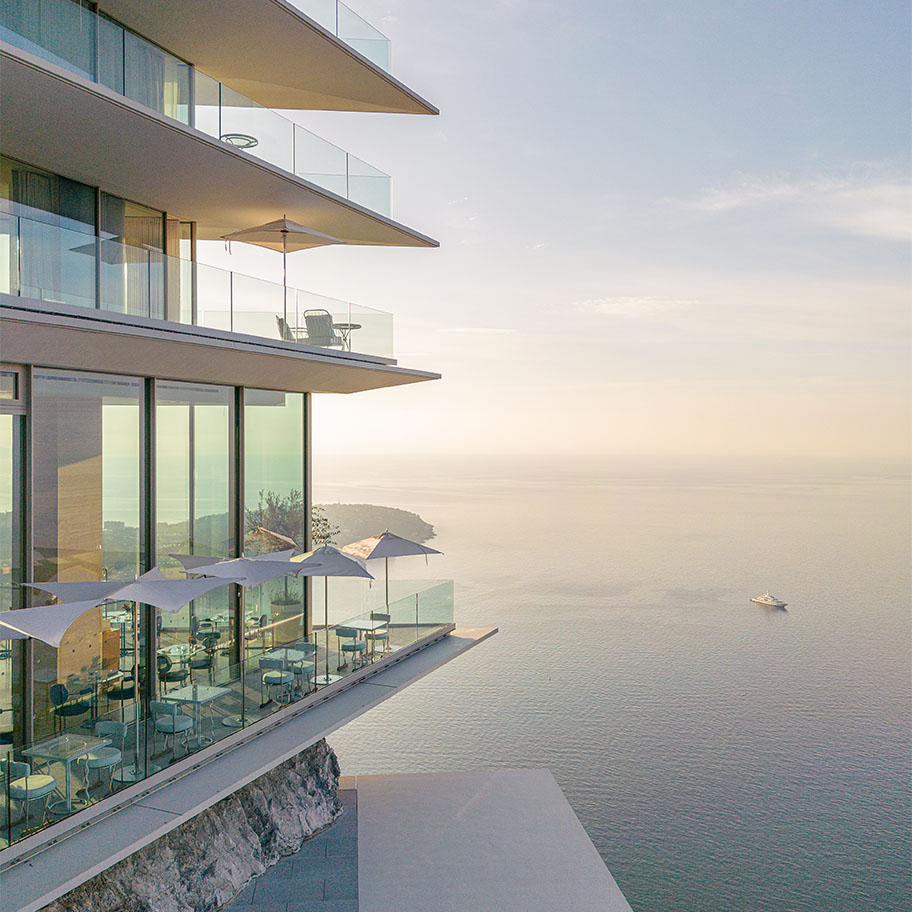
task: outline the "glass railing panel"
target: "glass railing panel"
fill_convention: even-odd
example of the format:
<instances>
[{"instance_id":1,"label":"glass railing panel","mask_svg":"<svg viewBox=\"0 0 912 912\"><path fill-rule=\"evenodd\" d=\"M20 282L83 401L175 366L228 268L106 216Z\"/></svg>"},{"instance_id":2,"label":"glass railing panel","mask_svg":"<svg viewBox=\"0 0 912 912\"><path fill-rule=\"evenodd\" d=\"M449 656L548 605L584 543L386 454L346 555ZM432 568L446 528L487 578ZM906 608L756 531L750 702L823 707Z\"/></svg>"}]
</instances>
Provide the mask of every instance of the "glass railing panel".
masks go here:
<instances>
[{"instance_id":1,"label":"glass railing panel","mask_svg":"<svg viewBox=\"0 0 912 912\"><path fill-rule=\"evenodd\" d=\"M232 330L232 282L233 274L225 270L203 264L191 264L191 281L195 278L196 291L195 306L190 308L194 316L192 321L195 325L227 331Z\"/></svg>"},{"instance_id":2,"label":"glass railing panel","mask_svg":"<svg viewBox=\"0 0 912 912\"><path fill-rule=\"evenodd\" d=\"M95 307L96 289L96 238L90 234L63 228L44 222L26 218L11 218L7 225L13 233L9 248L16 247L16 270L19 280L19 293L36 300L82 307Z\"/></svg>"},{"instance_id":3,"label":"glass railing panel","mask_svg":"<svg viewBox=\"0 0 912 912\"><path fill-rule=\"evenodd\" d=\"M295 149L295 162L294 173L299 177L321 186L342 197L348 198L347 169L347 153L342 149L322 139L299 125L295 125L294 135Z\"/></svg>"},{"instance_id":4,"label":"glass railing panel","mask_svg":"<svg viewBox=\"0 0 912 912\"><path fill-rule=\"evenodd\" d=\"M98 240L100 280L99 284L100 308L108 311L159 319L165 319L165 306L166 258L163 253L150 249L144 249L122 244L115 238Z\"/></svg>"},{"instance_id":5,"label":"glass railing panel","mask_svg":"<svg viewBox=\"0 0 912 912\"><path fill-rule=\"evenodd\" d=\"M98 56L96 80L103 85L120 94L126 95L124 49L125 32L123 28L111 20L99 15L97 19L97 28Z\"/></svg>"},{"instance_id":6,"label":"glass railing panel","mask_svg":"<svg viewBox=\"0 0 912 912\"><path fill-rule=\"evenodd\" d=\"M233 272L233 331L267 338L280 339L287 312L285 299L292 300L294 289L285 289L282 285Z\"/></svg>"},{"instance_id":7,"label":"glass railing panel","mask_svg":"<svg viewBox=\"0 0 912 912\"><path fill-rule=\"evenodd\" d=\"M295 125L290 121L222 84L220 88L220 134L213 134L222 141L234 147L248 152L289 172L294 172L295 149Z\"/></svg>"},{"instance_id":8,"label":"glass railing panel","mask_svg":"<svg viewBox=\"0 0 912 912\"><path fill-rule=\"evenodd\" d=\"M291 0L292 4L317 23L375 64L388 72L390 71L390 40L347 6L338 0Z\"/></svg>"},{"instance_id":9,"label":"glass railing panel","mask_svg":"<svg viewBox=\"0 0 912 912\"><path fill-rule=\"evenodd\" d=\"M194 70L194 88L193 125L201 131L215 138L221 137L220 120L221 113L220 104L220 83L199 70Z\"/></svg>"},{"instance_id":10,"label":"glass railing panel","mask_svg":"<svg viewBox=\"0 0 912 912\"><path fill-rule=\"evenodd\" d=\"M295 340L304 343L346 351L368 353L385 357L393 357L393 319L391 314L297 289L294 293L294 316L292 321L290 310L289 322L295 328Z\"/></svg>"},{"instance_id":11,"label":"glass railing panel","mask_svg":"<svg viewBox=\"0 0 912 912\"><path fill-rule=\"evenodd\" d=\"M339 2L337 16L338 25L336 34L339 38L383 70L389 72L391 68L391 41L377 29L343 3Z\"/></svg>"},{"instance_id":12,"label":"glass railing panel","mask_svg":"<svg viewBox=\"0 0 912 912\"><path fill-rule=\"evenodd\" d=\"M371 210L387 216L391 215L391 178L385 173L352 155L348 155L348 189L347 198Z\"/></svg>"},{"instance_id":13,"label":"glass railing panel","mask_svg":"<svg viewBox=\"0 0 912 912\"><path fill-rule=\"evenodd\" d=\"M124 30L123 60L124 74L124 95L148 107L183 123L189 123L190 99L190 66L133 33Z\"/></svg>"},{"instance_id":14,"label":"glass railing panel","mask_svg":"<svg viewBox=\"0 0 912 912\"><path fill-rule=\"evenodd\" d=\"M94 79L96 54L95 45L95 14L86 6L67 0L3 0L0 4L0 38L18 48L88 79Z\"/></svg>"}]
</instances>

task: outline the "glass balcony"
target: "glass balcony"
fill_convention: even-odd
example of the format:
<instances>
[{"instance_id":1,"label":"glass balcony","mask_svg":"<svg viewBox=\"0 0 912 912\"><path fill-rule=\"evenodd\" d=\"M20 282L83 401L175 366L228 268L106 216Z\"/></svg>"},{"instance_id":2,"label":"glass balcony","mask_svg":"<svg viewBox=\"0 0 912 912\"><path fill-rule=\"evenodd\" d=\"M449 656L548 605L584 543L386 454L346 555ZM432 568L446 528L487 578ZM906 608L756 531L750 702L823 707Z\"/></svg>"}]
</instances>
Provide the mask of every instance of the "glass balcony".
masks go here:
<instances>
[{"instance_id":1,"label":"glass balcony","mask_svg":"<svg viewBox=\"0 0 912 912\"><path fill-rule=\"evenodd\" d=\"M158 250L125 245L117 237L98 237L86 231L40 219L36 210L6 202L0 213L0 292L41 301L140 316L241 333L338 351L355 352L393 359L393 318L391 314L231 271L166 255Z\"/></svg>"},{"instance_id":2,"label":"glass balcony","mask_svg":"<svg viewBox=\"0 0 912 912\"><path fill-rule=\"evenodd\" d=\"M0 0L0 39L110 89L145 106L244 151L382 215L391 214L391 177L276 113L215 80L111 20L71 0ZM349 21L346 15L341 16L342 25ZM357 32L354 24L345 28Z\"/></svg>"},{"instance_id":3,"label":"glass balcony","mask_svg":"<svg viewBox=\"0 0 912 912\"><path fill-rule=\"evenodd\" d=\"M4 746L0 755L0 848L8 846L174 764L197 752L288 707L318 700L324 688L350 677L401 650L412 650L419 641L445 635L453 623L453 582L397 583L397 587L416 590L385 607L385 603L303 636L301 607L283 608L275 601L265 614L258 603L247 606L240 642L235 642L228 614L199 617L197 636L188 638L165 626L159 637L157 659L158 695L152 702L136 697L144 682L135 668L142 642L134 627L136 612L119 602L97 609L100 627L118 640L121 659L114 667L87 667L35 697L35 711L50 715L53 734L23 745ZM335 595L337 579L330 584Z\"/></svg>"},{"instance_id":4,"label":"glass balcony","mask_svg":"<svg viewBox=\"0 0 912 912\"><path fill-rule=\"evenodd\" d=\"M391 213L391 178L386 174L284 117L196 70L194 74L194 126L209 135L264 160L364 207L388 217Z\"/></svg>"},{"instance_id":5,"label":"glass balcony","mask_svg":"<svg viewBox=\"0 0 912 912\"><path fill-rule=\"evenodd\" d=\"M334 35L386 72L391 71L391 42L386 36L339 0L289 0L293 5Z\"/></svg>"}]
</instances>

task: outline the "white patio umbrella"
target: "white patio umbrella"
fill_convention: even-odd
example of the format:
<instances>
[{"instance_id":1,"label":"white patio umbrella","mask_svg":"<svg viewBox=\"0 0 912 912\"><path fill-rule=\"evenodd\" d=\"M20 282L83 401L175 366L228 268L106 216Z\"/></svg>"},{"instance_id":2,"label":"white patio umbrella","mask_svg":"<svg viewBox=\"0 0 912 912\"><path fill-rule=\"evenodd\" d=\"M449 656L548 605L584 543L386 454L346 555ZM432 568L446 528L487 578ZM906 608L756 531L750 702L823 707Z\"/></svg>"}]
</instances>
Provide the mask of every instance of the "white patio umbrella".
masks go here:
<instances>
[{"instance_id":1,"label":"white patio umbrella","mask_svg":"<svg viewBox=\"0 0 912 912\"><path fill-rule=\"evenodd\" d=\"M222 237L227 241L239 241L283 252L283 293L284 319L287 326L287 252L346 243L342 240L305 227L283 216L282 218L254 227L237 231Z\"/></svg>"},{"instance_id":2,"label":"white patio umbrella","mask_svg":"<svg viewBox=\"0 0 912 912\"><path fill-rule=\"evenodd\" d=\"M197 567L209 566L215 563L221 562L227 559L216 557L200 555L176 554L169 554L170 557L177 560L184 568L186 572L190 573L194 572Z\"/></svg>"},{"instance_id":3,"label":"white patio umbrella","mask_svg":"<svg viewBox=\"0 0 912 912\"><path fill-rule=\"evenodd\" d=\"M206 566L196 567L191 572L195 575L220 578L228 582L236 582L246 589L256 588L270 580L285 576L298 576L301 572L301 567L286 560L267 559L267 556L255 558L241 558L223 561Z\"/></svg>"},{"instance_id":4,"label":"white patio umbrella","mask_svg":"<svg viewBox=\"0 0 912 912\"><path fill-rule=\"evenodd\" d=\"M374 579L361 559L344 553L335 547L328 545L293 558L292 562L300 563L305 569L304 575L313 576L322 576L324 580L324 596L325 666L324 676L316 677L314 683L320 685L329 684L341 677L329 674L328 580L330 576Z\"/></svg>"},{"instance_id":5,"label":"white patio umbrella","mask_svg":"<svg viewBox=\"0 0 912 912\"><path fill-rule=\"evenodd\" d=\"M58 582L25 583L24 586L37 589L50 594L61 601L79 601L96 599L98 603L108 599L127 584L123 581L77 581L71 582Z\"/></svg>"},{"instance_id":6,"label":"white patio umbrella","mask_svg":"<svg viewBox=\"0 0 912 912\"><path fill-rule=\"evenodd\" d=\"M0 625L25 636L37 639L57 649L70 626L85 612L98 606L102 599L41 606L4 612L0 616Z\"/></svg>"},{"instance_id":7,"label":"white patio umbrella","mask_svg":"<svg viewBox=\"0 0 912 912\"><path fill-rule=\"evenodd\" d=\"M366 561L383 558L385 565L385 605L389 608L389 567L388 562L390 558L405 556L441 554L442 552L419 543L404 538L387 530L380 534L364 539L342 547L341 551Z\"/></svg>"}]
</instances>

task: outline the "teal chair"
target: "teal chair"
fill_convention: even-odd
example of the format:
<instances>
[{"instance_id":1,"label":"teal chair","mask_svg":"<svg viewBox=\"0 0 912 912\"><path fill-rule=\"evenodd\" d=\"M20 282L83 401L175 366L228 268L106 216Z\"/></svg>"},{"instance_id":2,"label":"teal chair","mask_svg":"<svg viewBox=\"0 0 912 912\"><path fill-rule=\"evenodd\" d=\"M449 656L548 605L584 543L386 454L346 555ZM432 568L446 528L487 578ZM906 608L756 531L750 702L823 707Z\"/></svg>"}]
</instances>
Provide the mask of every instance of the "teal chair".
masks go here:
<instances>
[{"instance_id":1,"label":"teal chair","mask_svg":"<svg viewBox=\"0 0 912 912\"><path fill-rule=\"evenodd\" d=\"M32 774L31 767L27 762L11 761L7 759L0 759L0 776L5 787L9 778L8 793L10 799L24 805L25 809L25 821L27 829L30 821L30 813L29 806L31 801L44 799L44 810L42 823L46 821L49 796L57 790L57 783L53 776L45 774Z\"/></svg>"},{"instance_id":2,"label":"teal chair","mask_svg":"<svg viewBox=\"0 0 912 912\"><path fill-rule=\"evenodd\" d=\"M109 745L102 746L89 752L84 759L86 771L86 794L90 786L90 770L96 770L101 771L106 770L110 772L108 787L109 792L113 786L113 777L115 768L122 762L122 756L124 745L128 730L127 725L121 722L103 720L95 724L94 732L97 737L119 741L120 747Z\"/></svg>"},{"instance_id":3,"label":"teal chair","mask_svg":"<svg viewBox=\"0 0 912 912\"><path fill-rule=\"evenodd\" d=\"M286 670L284 660L277 658L260 658L259 663L259 668L263 672L261 685L262 689L262 705L266 705L270 701L269 694L271 688L279 688L279 698L282 703L291 701L295 680L294 672Z\"/></svg>"},{"instance_id":4,"label":"teal chair","mask_svg":"<svg viewBox=\"0 0 912 912\"><path fill-rule=\"evenodd\" d=\"M382 622L383 626L379 627L368 632L368 636L371 647L372 656L379 649L380 655L390 651L389 642L390 635L389 626L391 618L390 614L386 613L382 613L372 612L370 616L372 623Z\"/></svg>"},{"instance_id":5,"label":"teal chair","mask_svg":"<svg viewBox=\"0 0 912 912\"><path fill-rule=\"evenodd\" d=\"M176 738L179 733L184 735L182 743L186 745L188 741L188 734L193 726L193 720L190 716L180 713L178 704L161 701L151 701L149 705L154 721L155 739L162 732L165 736L165 747L167 748L168 736L172 737L172 749L176 749Z\"/></svg>"},{"instance_id":6,"label":"teal chair","mask_svg":"<svg viewBox=\"0 0 912 912\"><path fill-rule=\"evenodd\" d=\"M360 638L360 630L344 627L335 627L340 658L338 669L344 668L347 664L347 655L351 655L353 668L362 665L367 647L366 642Z\"/></svg>"}]
</instances>

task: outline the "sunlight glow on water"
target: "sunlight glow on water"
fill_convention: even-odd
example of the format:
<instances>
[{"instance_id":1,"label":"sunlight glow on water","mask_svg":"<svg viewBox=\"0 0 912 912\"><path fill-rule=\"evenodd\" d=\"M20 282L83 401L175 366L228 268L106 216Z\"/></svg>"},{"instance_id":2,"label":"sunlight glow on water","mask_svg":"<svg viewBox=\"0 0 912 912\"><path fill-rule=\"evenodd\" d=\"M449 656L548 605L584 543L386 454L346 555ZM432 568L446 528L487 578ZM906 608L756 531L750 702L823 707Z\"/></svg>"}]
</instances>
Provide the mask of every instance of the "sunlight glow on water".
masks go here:
<instances>
[{"instance_id":1,"label":"sunlight glow on water","mask_svg":"<svg viewBox=\"0 0 912 912\"><path fill-rule=\"evenodd\" d=\"M422 466L317 464L317 501L373 502L417 511L438 530L433 544L447 553L428 567L402 562L402 573L456 578L458 623L501 627L497 636L332 736L344 773L403 772L492 767L549 766L636 912L805 912L889 912L912 908L910 877L910 586L908 481L897 476L680 466L534 467L426 464ZM767 590L789 602L788 612L768 611L748 600Z\"/></svg>"}]
</instances>

